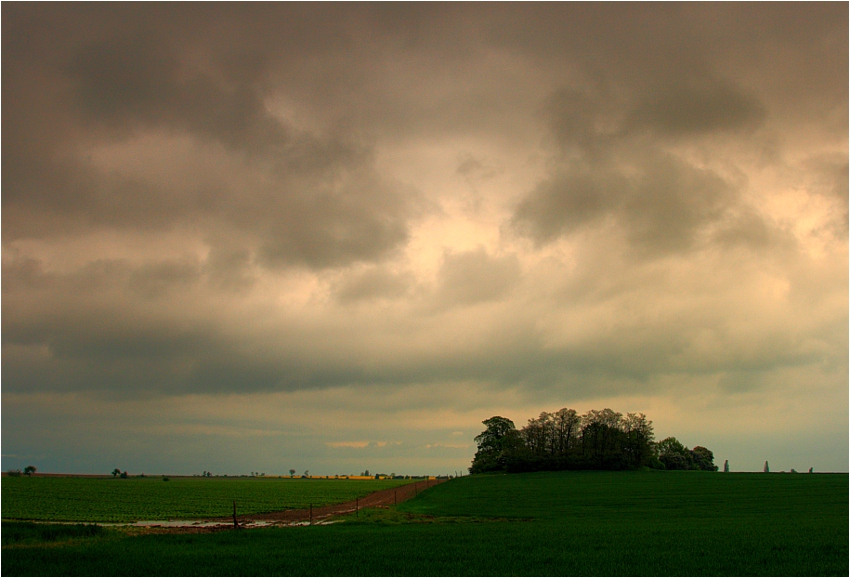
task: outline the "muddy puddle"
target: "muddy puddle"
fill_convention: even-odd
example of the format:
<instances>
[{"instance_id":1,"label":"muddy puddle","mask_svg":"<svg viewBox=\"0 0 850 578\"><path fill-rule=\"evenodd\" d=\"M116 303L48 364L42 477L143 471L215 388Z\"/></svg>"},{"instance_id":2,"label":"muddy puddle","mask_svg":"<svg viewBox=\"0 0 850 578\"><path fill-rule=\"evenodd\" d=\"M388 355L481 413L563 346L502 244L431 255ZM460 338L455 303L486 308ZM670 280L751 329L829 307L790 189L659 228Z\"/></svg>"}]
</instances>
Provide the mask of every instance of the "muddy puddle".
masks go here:
<instances>
[{"instance_id":1,"label":"muddy puddle","mask_svg":"<svg viewBox=\"0 0 850 578\"><path fill-rule=\"evenodd\" d=\"M232 527L232 523L217 521L191 520L176 520L158 521L147 520L128 523L100 523L97 525L114 527L119 526L123 527L166 528L225 528ZM298 526L321 525L328 525L344 521L342 520L308 521L280 522L257 520L259 521L239 521L239 528L256 528L276 526Z\"/></svg>"}]
</instances>

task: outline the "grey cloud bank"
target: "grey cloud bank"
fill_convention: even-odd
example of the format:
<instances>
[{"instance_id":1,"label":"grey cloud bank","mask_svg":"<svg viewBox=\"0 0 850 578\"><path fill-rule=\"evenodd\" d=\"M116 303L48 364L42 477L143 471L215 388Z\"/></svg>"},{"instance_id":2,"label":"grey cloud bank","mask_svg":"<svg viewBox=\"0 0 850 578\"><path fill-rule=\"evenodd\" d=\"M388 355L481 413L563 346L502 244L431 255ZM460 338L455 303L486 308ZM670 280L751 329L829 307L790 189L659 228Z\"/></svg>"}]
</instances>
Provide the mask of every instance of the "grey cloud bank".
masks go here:
<instances>
[{"instance_id":1,"label":"grey cloud bank","mask_svg":"<svg viewBox=\"0 0 850 578\"><path fill-rule=\"evenodd\" d=\"M757 470L766 458L777 469L848 470L847 182L848 41L845 4L386 4L54 5L18 3L3 6L2 392L3 466L93 472L115 468L190 473L197 470L338 473L372 470L452 473L468 466L481 421L497 413L522 420L561 406L646 412L660 434L707 446L739 469Z\"/></svg>"}]
</instances>

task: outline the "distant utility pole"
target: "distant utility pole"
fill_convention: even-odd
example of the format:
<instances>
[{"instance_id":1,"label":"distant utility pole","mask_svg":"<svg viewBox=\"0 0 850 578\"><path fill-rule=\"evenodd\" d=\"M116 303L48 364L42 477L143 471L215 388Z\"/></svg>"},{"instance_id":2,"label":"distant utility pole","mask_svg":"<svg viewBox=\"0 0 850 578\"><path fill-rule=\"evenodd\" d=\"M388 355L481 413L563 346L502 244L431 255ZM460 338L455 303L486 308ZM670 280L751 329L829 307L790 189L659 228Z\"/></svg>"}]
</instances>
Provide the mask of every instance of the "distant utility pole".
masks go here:
<instances>
[{"instance_id":1,"label":"distant utility pole","mask_svg":"<svg viewBox=\"0 0 850 578\"><path fill-rule=\"evenodd\" d=\"M725 461L723 471L725 473L729 473L729 463L728 459L726 460Z\"/></svg>"}]
</instances>

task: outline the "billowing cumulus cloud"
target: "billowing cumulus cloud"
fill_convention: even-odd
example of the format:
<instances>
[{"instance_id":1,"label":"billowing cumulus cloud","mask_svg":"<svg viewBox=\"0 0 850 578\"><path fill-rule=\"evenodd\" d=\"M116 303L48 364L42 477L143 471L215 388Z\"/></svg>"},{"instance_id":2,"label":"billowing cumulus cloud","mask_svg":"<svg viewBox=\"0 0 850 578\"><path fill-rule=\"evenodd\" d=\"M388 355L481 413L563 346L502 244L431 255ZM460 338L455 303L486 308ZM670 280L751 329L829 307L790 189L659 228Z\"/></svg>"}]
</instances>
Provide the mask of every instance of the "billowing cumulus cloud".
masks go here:
<instances>
[{"instance_id":1,"label":"billowing cumulus cloud","mask_svg":"<svg viewBox=\"0 0 850 578\"><path fill-rule=\"evenodd\" d=\"M652 88L656 93L633 101L610 94L608 90L558 90L547 103L547 116L556 149L553 155L551 174L526 195L516 207L512 223L519 232L541 244L590 226L598 226L609 220L628 232L634 246L652 252L689 251L709 229L730 217L745 201L741 189L746 183L742 176L720 174L708 157L696 162L681 153L701 137L711 139L718 133L743 131L763 123L764 110L759 102L720 82L708 79L686 77L678 81L694 86L677 86L666 81ZM750 212L751 226L761 227L757 213Z\"/></svg>"},{"instance_id":2,"label":"billowing cumulus cloud","mask_svg":"<svg viewBox=\"0 0 850 578\"><path fill-rule=\"evenodd\" d=\"M756 469L768 458L777 468L847 469L847 244L848 216L846 4L663 5L508 4L504 5L88 5L10 4L3 9L2 292L3 466L100 472L120 466L131 471L264 471L451 473L467 467L482 420L496 414L522 420L561 406L646 412L660 433L707 446L739 469Z\"/></svg>"}]
</instances>

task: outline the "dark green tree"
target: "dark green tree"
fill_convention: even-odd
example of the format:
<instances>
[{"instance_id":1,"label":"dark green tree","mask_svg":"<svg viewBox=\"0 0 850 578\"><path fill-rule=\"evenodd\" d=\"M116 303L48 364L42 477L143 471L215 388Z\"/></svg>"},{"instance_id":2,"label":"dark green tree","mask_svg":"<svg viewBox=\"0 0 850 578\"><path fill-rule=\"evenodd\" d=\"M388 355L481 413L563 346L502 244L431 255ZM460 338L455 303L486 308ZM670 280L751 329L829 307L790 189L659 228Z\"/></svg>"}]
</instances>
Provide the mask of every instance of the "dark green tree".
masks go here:
<instances>
[{"instance_id":1,"label":"dark green tree","mask_svg":"<svg viewBox=\"0 0 850 578\"><path fill-rule=\"evenodd\" d=\"M657 449L660 462L664 465L666 470L681 470L696 469L692 454L689 449L682 444L674 437L669 437L657 443Z\"/></svg>"},{"instance_id":2,"label":"dark green tree","mask_svg":"<svg viewBox=\"0 0 850 578\"><path fill-rule=\"evenodd\" d=\"M626 456L625 446L627 441L623 426L622 414L607 408L601 410L591 410L581 417L581 452L587 468L596 469L625 469L629 467Z\"/></svg>"},{"instance_id":3,"label":"dark green tree","mask_svg":"<svg viewBox=\"0 0 850 578\"><path fill-rule=\"evenodd\" d=\"M36 472L36 467L31 465L29 465L24 468L23 473L28 476L30 476Z\"/></svg>"},{"instance_id":4,"label":"dark green tree","mask_svg":"<svg viewBox=\"0 0 850 578\"><path fill-rule=\"evenodd\" d=\"M506 454L523 445L512 420L499 416L494 416L482 422L487 428L475 438L478 448L469 471L473 474L478 473L501 470L505 469Z\"/></svg>"},{"instance_id":5,"label":"dark green tree","mask_svg":"<svg viewBox=\"0 0 850 578\"><path fill-rule=\"evenodd\" d=\"M622 428L626 436L626 438L623 448L625 452L627 461L630 467L637 468L650 465L654 456L652 444L653 445L654 434L652 426L652 421L647 419L644 413L627 413L625 418L622 421Z\"/></svg>"},{"instance_id":6,"label":"dark green tree","mask_svg":"<svg viewBox=\"0 0 850 578\"><path fill-rule=\"evenodd\" d=\"M700 470L709 471L717 471L719 467L714 464L714 459L713 452L702 446L695 446L691 451L691 455L694 463Z\"/></svg>"},{"instance_id":7,"label":"dark green tree","mask_svg":"<svg viewBox=\"0 0 850 578\"><path fill-rule=\"evenodd\" d=\"M581 418L574 409L562 408L553 414L555 440L553 444L555 448L555 453L560 456L565 456L574 445L579 432Z\"/></svg>"}]
</instances>

